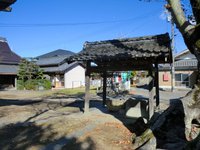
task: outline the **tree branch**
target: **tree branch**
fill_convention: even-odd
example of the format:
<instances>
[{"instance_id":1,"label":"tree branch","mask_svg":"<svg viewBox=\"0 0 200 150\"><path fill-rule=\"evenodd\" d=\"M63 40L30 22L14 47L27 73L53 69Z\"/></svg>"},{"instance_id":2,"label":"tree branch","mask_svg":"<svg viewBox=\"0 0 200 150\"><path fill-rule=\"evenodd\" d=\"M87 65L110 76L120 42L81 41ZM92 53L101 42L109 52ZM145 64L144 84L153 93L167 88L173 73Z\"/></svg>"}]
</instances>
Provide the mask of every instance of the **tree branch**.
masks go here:
<instances>
[{"instance_id":1,"label":"tree branch","mask_svg":"<svg viewBox=\"0 0 200 150\"><path fill-rule=\"evenodd\" d=\"M181 5L180 0L167 0L170 5L170 10L172 14L172 16L179 30L183 35L188 34L190 34L190 32L193 28L194 29L195 26L191 25L187 19L186 18Z\"/></svg>"},{"instance_id":2,"label":"tree branch","mask_svg":"<svg viewBox=\"0 0 200 150\"><path fill-rule=\"evenodd\" d=\"M200 22L200 0L190 0L191 5L193 13L197 23L198 25Z\"/></svg>"}]
</instances>

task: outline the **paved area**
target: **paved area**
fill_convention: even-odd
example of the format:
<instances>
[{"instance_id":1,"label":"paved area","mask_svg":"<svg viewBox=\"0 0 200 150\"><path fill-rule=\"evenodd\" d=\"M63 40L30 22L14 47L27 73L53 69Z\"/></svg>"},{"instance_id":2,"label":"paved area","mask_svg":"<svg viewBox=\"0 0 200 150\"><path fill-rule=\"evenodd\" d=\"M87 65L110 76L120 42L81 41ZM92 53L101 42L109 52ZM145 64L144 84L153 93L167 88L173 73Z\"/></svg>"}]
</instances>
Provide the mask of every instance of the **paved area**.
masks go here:
<instances>
[{"instance_id":1,"label":"paved area","mask_svg":"<svg viewBox=\"0 0 200 150\"><path fill-rule=\"evenodd\" d=\"M189 91L189 89L185 89L179 90L180 89L176 89L172 92L169 90L159 90L160 94L160 100L166 100L175 99L185 96ZM140 95L145 96L143 97L147 97L149 96L149 92L148 89L141 88L137 88L133 87L132 86L131 91L133 91L133 94Z\"/></svg>"},{"instance_id":2,"label":"paved area","mask_svg":"<svg viewBox=\"0 0 200 150\"><path fill-rule=\"evenodd\" d=\"M180 99L180 98L185 96L189 91L190 89L176 89L172 92L169 90L161 90L159 91L160 95L160 103L165 105L169 105L170 101L176 99ZM136 97L142 97L147 98L149 97L149 93L148 89L142 88L137 88L133 87L132 86L131 91L134 95Z\"/></svg>"}]
</instances>

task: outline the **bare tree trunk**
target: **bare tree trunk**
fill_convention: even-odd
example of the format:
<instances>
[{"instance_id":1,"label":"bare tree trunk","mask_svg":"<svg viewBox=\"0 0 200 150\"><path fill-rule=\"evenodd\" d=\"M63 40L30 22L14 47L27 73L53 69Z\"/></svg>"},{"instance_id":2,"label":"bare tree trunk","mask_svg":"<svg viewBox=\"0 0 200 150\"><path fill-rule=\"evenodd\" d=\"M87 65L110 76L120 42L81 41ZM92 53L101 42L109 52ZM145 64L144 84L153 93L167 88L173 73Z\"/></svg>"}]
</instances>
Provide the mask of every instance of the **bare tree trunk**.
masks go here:
<instances>
[{"instance_id":1,"label":"bare tree trunk","mask_svg":"<svg viewBox=\"0 0 200 150\"><path fill-rule=\"evenodd\" d=\"M185 97L183 102L185 111L185 123L186 127L185 131L186 137L188 140L191 133L191 128L192 120L195 119L199 120L200 116L198 111L200 111L200 95L199 97L200 89L199 91L200 83L200 0L190 0L191 5L194 17L195 17L196 21L196 25L191 25L187 19L186 18L182 8L180 0L168 0L169 5L170 5L169 9L176 24L184 39L185 43L190 51L195 55L198 61L198 75L196 85L196 87ZM192 102L192 107L191 105Z\"/></svg>"},{"instance_id":2,"label":"bare tree trunk","mask_svg":"<svg viewBox=\"0 0 200 150\"><path fill-rule=\"evenodd\" d=\"M169 10L171 11L172 15L173 18L176 24L184 39L185 43L190 51L195 55L198 61L200 61L200 24L199 25L200 19L200 0L190 0L191 2L193 13L195 16L195 20L196 18L197 25L191 25L191 24L186 18L184 14L183 9L181 5L180 0L168 0L169 6L170 4Z\"/></svg>"},{"instance_id":3,"label":"bare tree trunk","mask_svg":"<svg viewBox=\"0 0 200 150\"><path fill-rule=\"evenodd\" d=\"M198 125L200 124L200 0L190 0L191 5L194 16L196 20L196 25L192 25L186 18L181 4L180 0L167 0L169 4L167 7L172 14L173 19L177 27L181 33L187 46L191 53L195 55L198 61L198 78L195 87L181 100L181 104L175 107L171 107L159 116L156 121L151 124L149 128L142 134L139 136L134 138L135 146L134 148L143 147L144 144L150 145L148 141L155 140L159 140L159 134L163 135L164 131L167 138L168 137L169 142L173 137L178 135L171 136L171 133L176 132L173 128L181 121L177 121L177 119L180 119L180 114L185 114L183 117L182 125L177 127L177 130L181 130L180 134L185 131L185 137L181 135L181 142L175 144L175 145L171 145L170 141L166 146L160 146L163 148L169 148L172 146L176 146L172 149L177 149L176 145L182 144L182 148L193 149L199 149L200 147L199 141L200 137L200 131L199 126L195 126L192 121L196 120ZM174 115L177 110L182 104L183 111L179 111L179 114ZM171 127L173 132L165 131L165 129ZM197 127L198 132L194 131L196 127ZM192 142L185 142L186 139ZM168 122L171 122L169 126L167 126ZM157 134L158 138L155 138ZM156 142L158 145L158 141ZM166 139L163 140L166 141Z\"/></svg>"}]
</instances>

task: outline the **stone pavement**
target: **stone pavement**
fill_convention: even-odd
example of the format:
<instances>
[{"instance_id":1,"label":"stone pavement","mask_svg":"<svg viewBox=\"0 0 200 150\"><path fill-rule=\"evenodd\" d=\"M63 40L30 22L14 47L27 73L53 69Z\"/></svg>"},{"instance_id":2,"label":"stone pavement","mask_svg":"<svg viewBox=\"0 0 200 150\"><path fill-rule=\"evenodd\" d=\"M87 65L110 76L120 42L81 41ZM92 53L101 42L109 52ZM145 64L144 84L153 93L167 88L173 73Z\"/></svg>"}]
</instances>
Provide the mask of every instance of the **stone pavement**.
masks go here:
<instances>
[{"instance_id":1,"label":"stone pavement","mask_svg":"<svg viewBox=\"0 0 200 150\"><path fill-rule=\"evenodd\" d=\"M160 103L165 105L169 105L170 101L176 99L180 99L180 98L185 96L189 91L189 89L183 89L185 90L181 89L181 90L176 89L172 92L169 90L162 90L158 91L160 92ZM142 88L138 88L132 87L131 89L131 93L135 94L134 95L134 97L143 97L147 98L149 97L149 93L148 89Z\"/></svg>"}]
</instances>

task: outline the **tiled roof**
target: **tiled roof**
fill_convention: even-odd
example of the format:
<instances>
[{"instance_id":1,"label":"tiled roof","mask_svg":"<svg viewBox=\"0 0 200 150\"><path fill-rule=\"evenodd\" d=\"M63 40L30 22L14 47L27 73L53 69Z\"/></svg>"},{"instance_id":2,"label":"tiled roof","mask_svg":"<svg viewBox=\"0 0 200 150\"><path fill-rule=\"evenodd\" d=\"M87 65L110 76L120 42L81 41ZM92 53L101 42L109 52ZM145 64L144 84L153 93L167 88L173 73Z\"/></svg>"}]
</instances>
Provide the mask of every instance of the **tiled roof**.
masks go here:
<instances>
[{"instance_id":1,"label":"tiled roof","mask_svg":"<svg viewBox=\"0 0 200 150\"><path fill-rule=\"evenodd\" d=\"M76 53L74 53L70 51L64 50L58 49L60 50L56 50L46 54L36 57L37 59L36 65L37 63L40 66L52 66L61 65L66 62L64 60L75 54Z\"/></svg>"},{"instance_id":2,"label":"tiled roof","mask_svg":"<svg viewBox=\"0 0 200 150\"><path fill-rule=\"evenodd\" d=\"M38 59L45 58L50 58L58 56L63 56L63 55L67 56L71 56L75 54L75 53L72 52L67 50L59 49L57 50L55 50L51 52L41 55L37 57Z\"/></svg>"},{"instance_id":3,"label":"tiled roof","mask_svg":"<svg viewBox=\"0 0 200 150\"><path fill-rule=\"evenodd\" d=\"M72 56L67 60L72 61L88 61L86 60L95 61L102 61L102 62L115 60L113 61L122 60L127 60L132 59L143 60L146 58L150 58L153 60L159 59L167 63L171 61L171 57L170 40L168 33L164 34L158 35L132 38L118 39L104 41L94 42L86 42L82 51L76 55ZM166 60L167 57L167 62Z\"/></svg>"},{"instance_id":4,"label":"tiled roof","mask_svg":"<svg viewBox=\"0 0 200 150\"><path fill-rule=\"evenodd\" d=\"M17 64L19 63L21 59L20 56L19 56L13 52L11 50L6 40L2 38L0 40L0 64Z\"/></svg>"},{"instance_id":5,"label":"tiled roof","mask_svg":"<svg viewBox=\"0 0 200 150\"><path fill-rule=\"evenodd\" d=\"M16 75L18 71L18 65L12 65L4 64L0 64L0 74L7 74L5 75L10 74L12 74Z\"/></svg>"},{"instance_id":6,"label":"tiled roof","mask_svg":"<svg viewBox=\"0 0 200 150\"><path fill-rule=\"evenodd\" d=\"M37 60L36 64L40 66L44 66L55 65L63 64L62 63L65 59L69 57L70 56L64 56L66 55L62 56L57 56L49 58L42 58Z\"/></svg>"},{"instance_id":7,"label":"tiled roof","mask_svg":"<svg viewBox=\"0 0 200 150\"><path fill-rule=\"evenodd\" d=\"M196 59L195 55L191 53L188 49L185 50L180 52L174 56L175 60L176 61L184 59Z\"/></svg>"},{"instance_id":8,"label":"tiled roof","mask_svg":"<svg viewBox=\"0 0 200 150\"><path fill-rule=\"evenodd\" d=\"M197 59L185 59L183 60L175 61L174 66L176 71L177 69L177 71L180 70L178 71L185 70L197 70L197 63L198 65ZM169 64L164 64L159 66L159 70L170 70L171 68Z\"/></svg>"},{"instance_id":9,"label":"tiled roof","mask_svg":"<svg viewBox=\"0 0 200 150\"><path fill-rule=\"evenodd\" d=\"M56 66L42 67L41 67L44 71L46 73L57 73L55 72L63 73L72 67L76 66L77 65L79 64L76 62L75 62L70 64L66 63L61 64L63 65Z\"/></svg>"},{"instance_id":10,"label":"tiled roof","mask_svg":"<svg viewBox=\"0 0 200 150\"><path fill-rule=\"evenodd\" d=\"M75 54L73 52L59 49L60 50L56 50L52 52L39 56L36 58L38 59L36 63L38 65L43 69L45 73L63 73L67 70L79 64L76 62L69 64L64 60L68 58L73 55Z\"/></svg>"}]
</instances>

